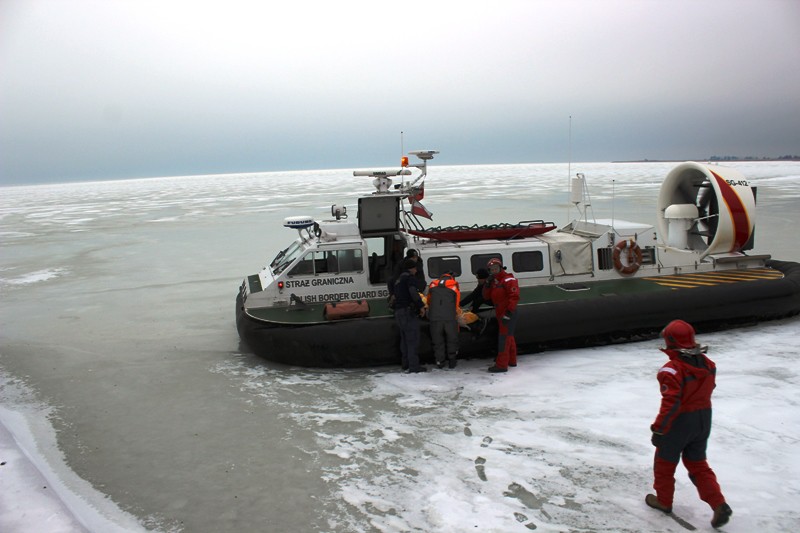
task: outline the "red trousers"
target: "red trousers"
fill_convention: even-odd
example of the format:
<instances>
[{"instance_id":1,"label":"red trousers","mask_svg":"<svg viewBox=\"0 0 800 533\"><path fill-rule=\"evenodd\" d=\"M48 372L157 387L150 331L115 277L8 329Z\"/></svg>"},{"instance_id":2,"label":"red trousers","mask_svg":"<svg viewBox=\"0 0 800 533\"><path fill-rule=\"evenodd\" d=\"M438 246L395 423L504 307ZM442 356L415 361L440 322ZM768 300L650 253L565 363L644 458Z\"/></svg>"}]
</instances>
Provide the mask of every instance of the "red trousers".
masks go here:
<instances>
[{"instance_id":1,"label":"red trousers","mask_svg":"<svg viewBox=\"0 0 800 533\"><path fill-rule=\"evenodd\" d=\"M499 334L498 337L498 354L495 361L495 365L500 368L507 368L511 365L517 366L517 348L514 336L514 331L518 315L515 311L509 321L502 320L502 317L498 317Z\"/></svg>"},{"instance_id":2,"label":"red trousers","mask_svg":"<svg viewBox=\"0 0 800 533\"><path fill-rule=\"evenodd\" d=\"M696 487L701 500L705 501L714 510L725 501L715 474L708 464L706 460L691 461L683 457L682 461L688 472L690 479ZM654 487L659 503L672 508L675 483L674 475L677 467L677 463L670 462L658 456L657 451L654 463Z\"/></svg>"},{"instance_id":3,"label":"red trousers","mask_svg":"<svg viewBox=\"0 0 800 533\"><path fill-rule=\"evenodd\" d=\"M517 349L515 339L513 336L503 335L501 332L498 349L498 354L495 363L498 368L508 368L510 365L517 366Z\"/></svg>"}]
</instances>

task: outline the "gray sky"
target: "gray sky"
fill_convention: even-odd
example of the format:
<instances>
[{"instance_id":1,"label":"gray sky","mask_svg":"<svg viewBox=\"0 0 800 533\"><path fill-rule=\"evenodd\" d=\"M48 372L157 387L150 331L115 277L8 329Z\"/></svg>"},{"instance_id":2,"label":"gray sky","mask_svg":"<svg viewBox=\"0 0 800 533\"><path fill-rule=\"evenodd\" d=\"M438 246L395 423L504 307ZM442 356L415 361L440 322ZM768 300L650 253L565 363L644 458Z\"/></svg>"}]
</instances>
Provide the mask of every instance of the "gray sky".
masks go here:
<instances>
[{"instance_id":1,"label":"gray sky","mask_svg":"<svg viewBox=\"0 0 800 533\"><path fill-rule=\"evenodd\" d=\"M405 149L440 149L439 164L565 162L570 155L570 115L572 161L704 158L712 155L775 156L800 153L800 0L773 0L415 1L302 1L0 0L0 184L296 169L345 168L394 164L400 156L400 131L404 131Z\"/></svg>"}]
</instances>

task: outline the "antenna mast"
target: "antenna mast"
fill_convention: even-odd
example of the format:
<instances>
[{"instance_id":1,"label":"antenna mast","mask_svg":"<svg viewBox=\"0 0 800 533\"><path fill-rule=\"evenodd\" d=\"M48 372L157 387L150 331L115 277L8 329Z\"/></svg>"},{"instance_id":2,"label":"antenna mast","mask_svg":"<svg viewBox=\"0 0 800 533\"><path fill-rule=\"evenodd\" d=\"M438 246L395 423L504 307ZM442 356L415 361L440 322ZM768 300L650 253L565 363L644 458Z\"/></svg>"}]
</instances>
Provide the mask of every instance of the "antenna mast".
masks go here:
<instances>
[{"instance_id":1,"label":"antenna mast","mask_svg":"<svg viewBox=\"0 0 800 533\"><path fill-rule=\"evenodd\" d=\"M567 188L567 192L570 196L571 186L571 133L572 117L570 114L569 119L569 125L568 148L568 165ZM566 222L569 222L570 218L570 212L569 201L567 207L567 217Z\"/></svg>"}]
</instances>

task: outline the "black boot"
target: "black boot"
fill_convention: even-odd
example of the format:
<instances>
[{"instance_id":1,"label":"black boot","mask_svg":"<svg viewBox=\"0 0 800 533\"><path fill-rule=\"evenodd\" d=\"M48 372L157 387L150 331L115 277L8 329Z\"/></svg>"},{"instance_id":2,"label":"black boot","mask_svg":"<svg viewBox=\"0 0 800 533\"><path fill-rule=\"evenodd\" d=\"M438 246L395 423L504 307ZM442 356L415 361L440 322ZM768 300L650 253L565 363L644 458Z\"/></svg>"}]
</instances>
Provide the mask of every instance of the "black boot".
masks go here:
<instances>
[{"instance_id":1,"label":"black boot","mask_svg":"<svg viewBox=\"0 0 800 533\"><path fill-rule=\"evenodd\" d=\"M664 505L657 499L656 495L652 494L648 494L645 499L645 503L650 507L661 511L667 514L672 513L672 508Z\"/></svg>"},{"instance_id":2,"label":"black boot","mask_svg":"<svg viewBox=\"0 0 800 533\"><path fill-rule=\"evenodd\" d=\"M728 522L732 514L732 510L727 503L723 503L716 508L713 515L711 522L712 527L716 528L720 527Z\"/></svg>"}]
</instances>

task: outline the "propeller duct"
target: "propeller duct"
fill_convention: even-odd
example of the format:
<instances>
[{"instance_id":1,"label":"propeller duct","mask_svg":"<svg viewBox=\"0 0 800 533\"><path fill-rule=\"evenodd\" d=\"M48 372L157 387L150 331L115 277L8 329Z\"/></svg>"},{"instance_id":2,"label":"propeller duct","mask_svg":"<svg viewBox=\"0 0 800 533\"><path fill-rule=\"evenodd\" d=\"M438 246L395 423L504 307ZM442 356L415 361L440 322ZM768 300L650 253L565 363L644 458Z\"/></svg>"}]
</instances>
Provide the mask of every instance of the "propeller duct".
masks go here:
<instances>
[{"instance_id":1,"label":"propeller duct","mask_svg":"<svg viewBox=\"0 0 800 533\"><path fill-rule=\"evenodd\" d=\"M659 232L670 246L703 252L701 258L711 254L739 252L752 246L752 240L755 227L755 192L746 178L735 169L725 167L705 165L693 162L688 162L677 166L669 173L662 184L658 200L658 222ZM681 217L680 224L676 223L676 217ZM687 234L676 235L679 231Z\"/></svg>"}]
</instances>

